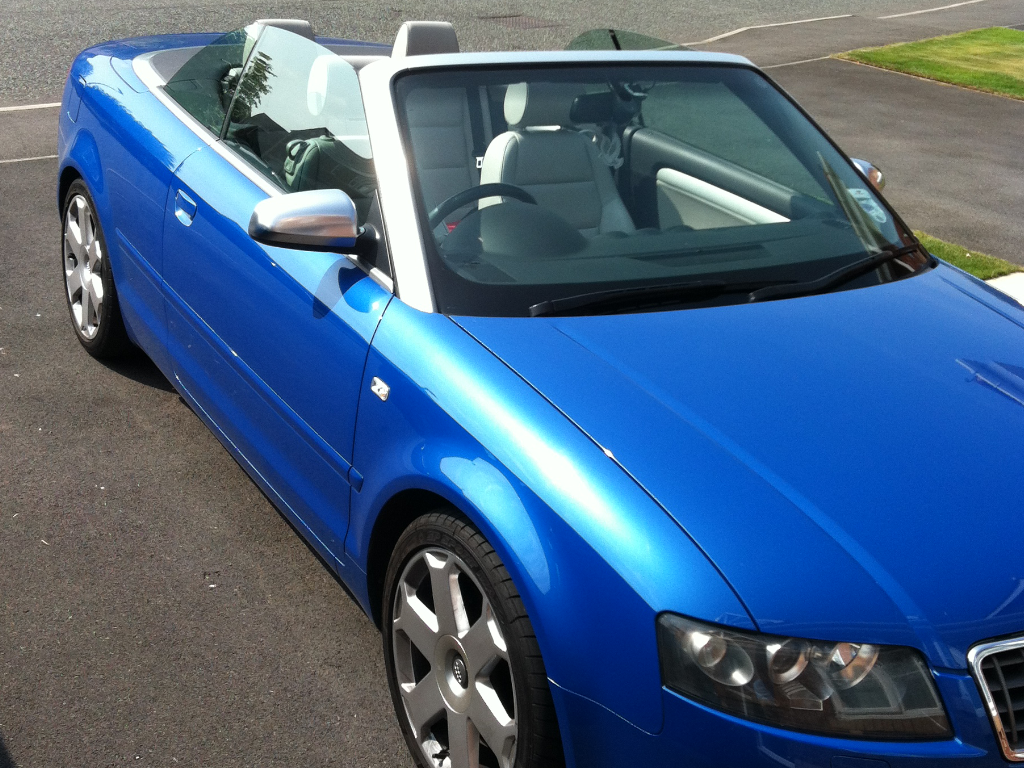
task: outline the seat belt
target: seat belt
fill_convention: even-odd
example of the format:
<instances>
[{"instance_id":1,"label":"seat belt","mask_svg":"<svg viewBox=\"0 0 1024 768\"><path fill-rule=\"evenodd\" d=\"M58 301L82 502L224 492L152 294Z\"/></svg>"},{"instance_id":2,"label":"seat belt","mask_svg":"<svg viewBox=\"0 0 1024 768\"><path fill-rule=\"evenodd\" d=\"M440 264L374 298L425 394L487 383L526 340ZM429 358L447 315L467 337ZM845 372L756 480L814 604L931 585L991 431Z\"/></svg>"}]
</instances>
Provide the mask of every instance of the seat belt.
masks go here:
<instances>
[{"instance_id":1,"label":"seat belt","mask_svg":"<svg viewBox=\"0 0 1024 768\"><path fill-rule=\"evenodd\" d=\"M483 157L490 140L484 125L485 118L482 107L486 95L482 88L467 89L467 101L472 135L473 147L472 151L476 162L476 169L481 170L483 163ZM477 90L477 98L473 98L473 90Z\"/></svg>"}]
</instances>

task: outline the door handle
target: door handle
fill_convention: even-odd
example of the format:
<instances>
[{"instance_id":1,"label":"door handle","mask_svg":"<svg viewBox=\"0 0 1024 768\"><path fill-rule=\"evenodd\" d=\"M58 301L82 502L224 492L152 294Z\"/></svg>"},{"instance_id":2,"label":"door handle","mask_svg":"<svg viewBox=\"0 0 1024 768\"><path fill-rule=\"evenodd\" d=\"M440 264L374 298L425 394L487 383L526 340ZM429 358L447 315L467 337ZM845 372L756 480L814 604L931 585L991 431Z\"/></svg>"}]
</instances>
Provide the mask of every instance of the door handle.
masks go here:
<instances>
[{"instance_id":1,"label":"door handle","mask_svg":"<svg viewBox=\"0 0 1024 768\"><path fill-rule=\"evenodd\" d=\"M197 206L194 200L181 190L178 190L175 197L175 217L185 226L190 226L193 220L197 210Z\"/></svg>"}]
</instances>

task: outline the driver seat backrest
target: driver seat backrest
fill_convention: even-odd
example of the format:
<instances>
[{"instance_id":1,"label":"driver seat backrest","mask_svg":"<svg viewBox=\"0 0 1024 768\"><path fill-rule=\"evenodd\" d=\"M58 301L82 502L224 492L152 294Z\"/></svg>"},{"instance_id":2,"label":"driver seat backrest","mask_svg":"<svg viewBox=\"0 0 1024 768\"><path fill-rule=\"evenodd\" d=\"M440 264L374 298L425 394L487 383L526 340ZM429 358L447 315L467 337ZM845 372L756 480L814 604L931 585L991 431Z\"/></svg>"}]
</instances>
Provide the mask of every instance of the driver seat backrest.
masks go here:
<instances>
[{"instance_id":1,"label":"driver seat backrest","mask_svg":"<svg viewBox=\"0 0 1024 768\"><path fill-rule=\"evenodd\" d=\"M412 90L405 105L412 141L417 173L425 204L428 212L453 195L479 183L468 101L465 90L454 88L424 88ZM405 22L399 30L392 52L392 58L422 55L459 52L459 45L453 25L446 22L413 22ZM455 222L462 218L467 208L449 215L446 222Z\"/></svg>"},{"instance_id":2,"label":"driver seat backrest","mask_svg":"<svg viewBox=\"0 0 1024 768\"><path fill-rule=\"evenodd\" d=\"M479 174L473 149L473 137L466 91L460 88L419 88L412 91L407 98L405 107L417 173L426 209L431 211L439 204L453 195L479 183ZM464 216L465 210L453 212L445 221L458 221Z\"/></svg>"},{"instance_id":3,"label":"driver seat backrest","mask_svg":"<svg viewBox=\"0 0 1024 768\"><path fill-rule=\"evenodd\" d=\"M509 183L522 188L534 196L538 204L555 212L587 237L616 231L633 233L635 226L619 195L608 165L602 161L592 140L584 134L566 128L571 125L570 112L580 88L571 84L539 83L518 83L508 86L504 104L505 118L511 130L496 137L488 146L483 162L480 183ZM481 208L499 202L497 198L488 198L480 201Z\"/></svg>"}]
</instances>

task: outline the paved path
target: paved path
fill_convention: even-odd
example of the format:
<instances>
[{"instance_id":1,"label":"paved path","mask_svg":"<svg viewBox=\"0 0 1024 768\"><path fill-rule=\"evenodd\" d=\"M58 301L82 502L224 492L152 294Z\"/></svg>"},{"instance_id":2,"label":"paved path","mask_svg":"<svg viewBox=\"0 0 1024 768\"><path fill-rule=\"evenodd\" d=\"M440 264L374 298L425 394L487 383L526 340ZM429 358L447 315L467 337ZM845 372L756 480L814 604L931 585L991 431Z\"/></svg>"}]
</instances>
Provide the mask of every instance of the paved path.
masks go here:
<instances>
[{"instance_id":1,"label":"paved path","mask_svg":"<svg viewBox=\"0 0 1024 768\"><path fill-rule=\"evenodd\" d=\"M770 74L805 107L850 155L869 159L885 171L887 182L885 194L912 227L949 241L1024 265L1024 103L833 59L771 70Z\"/></svg>"}]
</instances>

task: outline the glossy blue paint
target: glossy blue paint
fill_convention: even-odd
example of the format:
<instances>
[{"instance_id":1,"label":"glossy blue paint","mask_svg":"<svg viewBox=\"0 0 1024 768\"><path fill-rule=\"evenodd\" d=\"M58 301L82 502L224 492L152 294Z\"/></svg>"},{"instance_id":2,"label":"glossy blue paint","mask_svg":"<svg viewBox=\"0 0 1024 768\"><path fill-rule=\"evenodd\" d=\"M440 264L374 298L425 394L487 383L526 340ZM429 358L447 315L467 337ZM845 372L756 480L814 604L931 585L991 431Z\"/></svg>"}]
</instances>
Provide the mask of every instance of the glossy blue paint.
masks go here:
<instances>
[{"instance_id":1,"label":"glossy blue paint","mask_svg":"<svg viewBox=\"0 0 1024 768\"><path fill-rule=\"evenodd\" d=\"M81 97L72 144L59 155L61 167L72 167L86 179L105 226L109 256L120 289L123 314L131 336L166 373L170 364L166 354L166 322L159 279L162 269L162 227L153 223L162 220L168 187L175 168L204 142L159 104L153 95L129 86L124 80L133 56L151 49L152 39L104 45L80 54L71 67L69 79ZM210 36L187 37L189 44L203 44ZM111 62L121 61L117 72Z\"/></svg>"},{"instance_id":2,"label":"glossy blue paint","mask_svg":"<svg viewBox=\"0 0 1024 768\"><path fill-rule=\"evenodd\" d=\"M724 766L759 768L778 768L782 766L830 766L834 758L881 760L893 768L993 768L1006 765L989 733L983 748L967 741L958 733L958 738L936 742L903 743L859 741L824 737L783 730L747 722L701 706L668 691L664 691L665 728L661 734L645 734L596 702L567 692L556 686L554 692L567 716L562 730L571 734L575 765L684 765L696 768L720 768ZM945 694L948 688L940 679L940 686ZM973 723L985 723L975 714ZM968 734L976 736L973 726Z\"/></svg>"},{"instance_id":3,"label":"glossy blue paint","mask_svg":"<svg viewBox=\"0 0 1024 768\"><path fill-rule=\"evenodd\" d=\"M282 495L327 549L338 553L348 525L348 482L357 398L370 339L390 296L345 258L335 254L283 250L256 244L245 231L254 206L267 195L208 146L186 159L177 170L168 198L164 227L165 279L168 298L168 327L175 375L260 473ZM176 213L176 201L182 193L194 203L193 216L186 225Z\"/></svg>"},{"instance_id":4,"label":"glossy blue paint","mask_svg":"<svg viewBox=\"0 0 1024 768\"><path fill-rule=\"evenodd\" d=\"M343 256L258 246L245 232L253 206L267 195L183 124L146 89L129 65L135 55L160 48L204 45L215 35L181 35L116 42L88 50L75 60L64 95L59 132L60 171L81 174L95 199L129 332L266 493L337 570L370 614L379 585L369 583L371 542L389 500L408 490L430 491L477 524L506 564L533 620L552 684L569 765L828 766L834 757L886 761L891 767L1004 765L963 656L971 643L1024 629L1024 571L1017 557L992 555L994 542L1010 553L1024 545L1016 483L1024 454L1024 309L947 265L901 282L815 297L700 310L584 318L449 318L405 306ZM660 687L654 617L665 609L740 628L817 638L911 645L926 653L957 738L933 743L872 743L805 735L746 722L694 704ZM387 402L369 393L375 375L390 385Z\"/></svg>"},{"instance_id":5,"label":"glossy blue paint","mask_svg":"<svg viewBox=\"0 0 1024 768\"><path fill-rule=\"evenodd\" d=\"M650 731L660 730L659 674L654 645L654 616L666 606L685 604L721 622L752 629L744 608L692 541L602 450L565 419L545 399L443 315L420 313L394 300L380 324L367 366L366 379L377 375L392 388L387 403L365 396L361 402L353 463L366 476L362 492L353 495L353 523L346 544L350 557L364 563L375 516L386 500L408 487L425 488L446 497L479 525L512 573L535 625L550 677L569 689L607 702L612 709ZM615 605L615 620L609 620L607 605ZM603 674L592 674L597 663Z\"/></svg>"},{"instance_id":6,"label":"glossy blue paint","mask_svg":"<svg viewBox=\"0 0 1024 768\"><path fill-rule=\"evenodd\" d=\"M994 540L1014 551L1024 546L1024 530L1007 524L1019 511L1019 496L1007 482L1024 462L1024 406L976 382L961 361L980 360L1020 367L1024 362L1024 311L1007 307L1008 317L984 310L978 299L987 295L958 273L943 267L911 280L823 296L694 311L547 320L462 318L458 321L619 459L701 545L738 591L762 631L805 637L912 645L924 651L935 666L964 669L966 648L981 638L1019 630L1024 623L1020 560L989 557ZM738 538L759 542L757 547L737 546Z\"/></svg>"}]
</instances>

